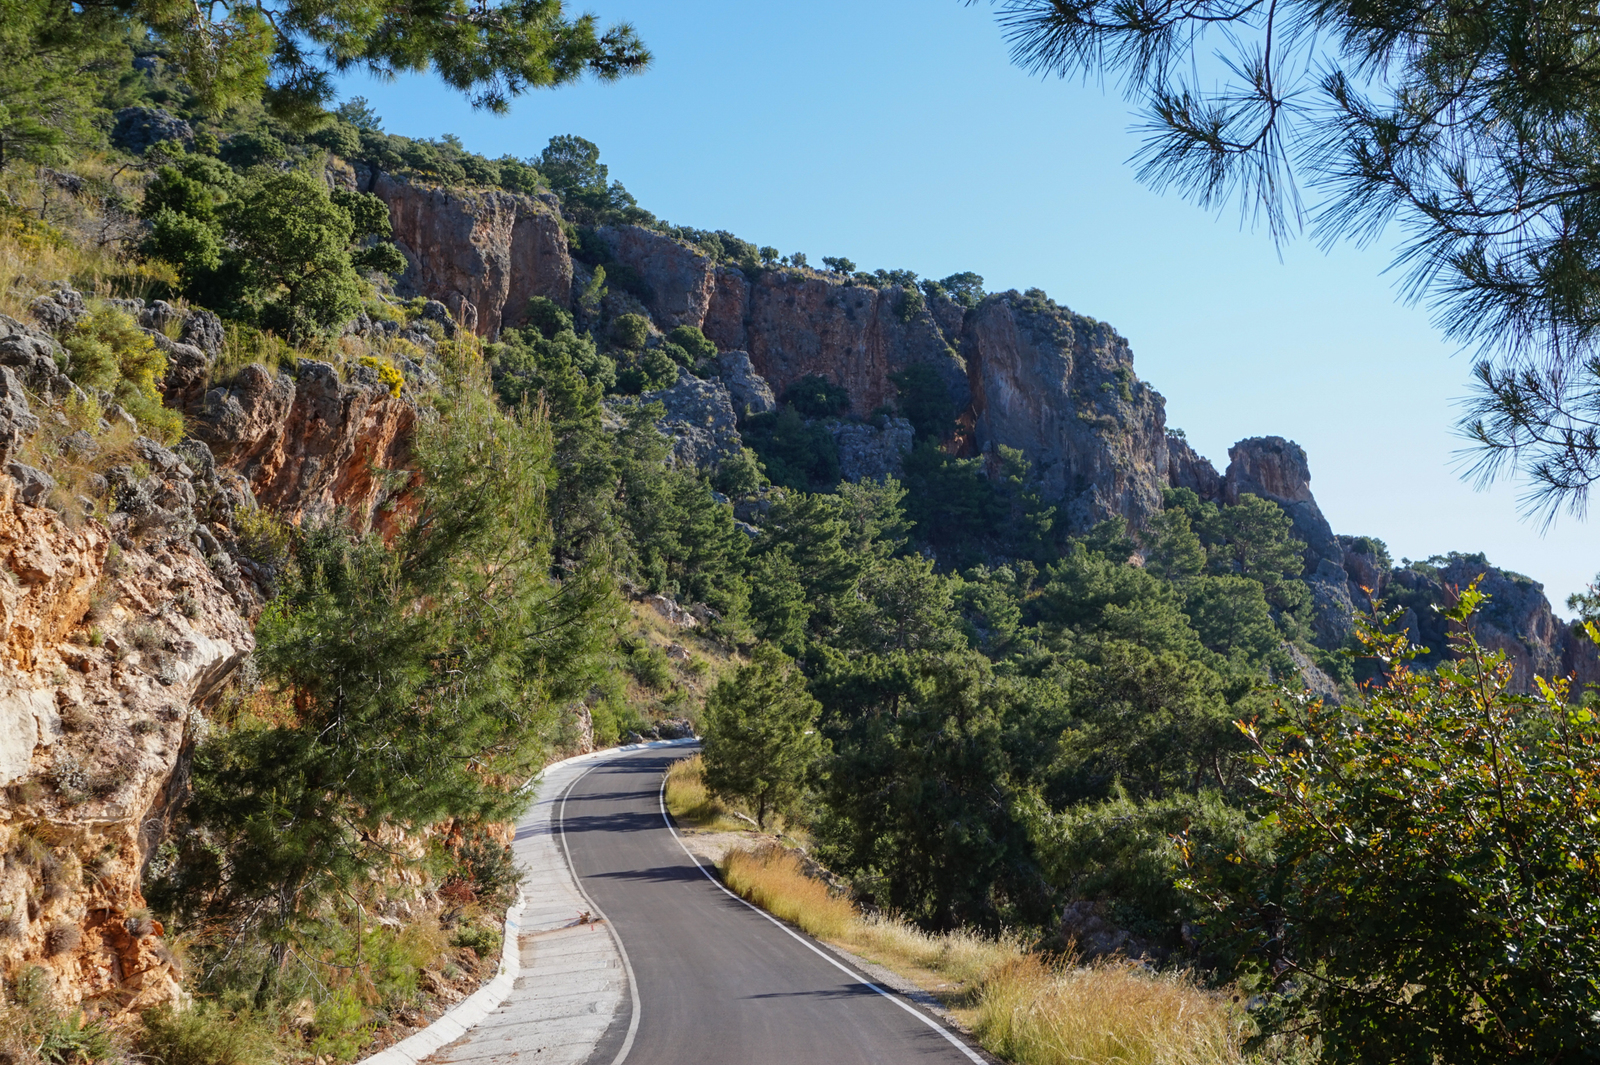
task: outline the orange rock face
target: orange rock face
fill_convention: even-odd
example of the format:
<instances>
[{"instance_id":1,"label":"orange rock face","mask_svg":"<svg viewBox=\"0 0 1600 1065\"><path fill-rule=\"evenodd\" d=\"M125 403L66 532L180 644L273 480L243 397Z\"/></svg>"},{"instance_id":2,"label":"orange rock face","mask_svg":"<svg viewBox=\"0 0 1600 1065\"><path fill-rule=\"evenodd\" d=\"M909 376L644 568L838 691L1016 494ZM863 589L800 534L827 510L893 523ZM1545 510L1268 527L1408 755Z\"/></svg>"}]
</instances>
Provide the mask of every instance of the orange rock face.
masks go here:
<instances>
[{"instance_id":1,"label":"orange rock face","mask_svg":"<svg viewBox=\"0 0 1600 1065\"><path fill-rule=\"evenodd\" d=\"M342 507L361 528L378 518L379 507L409 486L408 474L396 485L386 473L405 469L415 413L411 404L380 385L343 384L331 365L302 359L295 376L270 374L260 366L247 367L231 386L208 393L194 432L210 446L220 464L244 475L259 503L291 521L325 518Z\"/></svg>"},{"instance_id":2,"label":"orange rock face","mask_svg":"<svg viewBox=\"0 0 1600 1065\"><path fill-rule=\"evenodd\" d=\"M442 301L466 327L492 339L503 327L521 324L529 298L542 295L564 305L570 300L572 266L553 196L531 197L499 191L432 188L381 173L370 183L371 191L389 206L395 241L410 265L398 282L402 290Z\"/></svg>"},{"instance_id":3,"label":"orange rock face","mask_svg":"<svg viewBox=\"0 0 1600 1065\"><path fill-rule=\"evenodd\" d=\"M111 533L96 520L73 526L52 511L17 502L11 480L0 477L0 556L10 577L0 581L5 660L0 672L0 814L0 968L13 978L26 966L37 966L56 1001L66 1004L92 999L111 1012L131 1012L181 996L179 966L150 922L138 920L142 870L163 833L203 711L254 644L248 624L193 540L157 536L111 554Z\"/></svg>"}]
</instances>

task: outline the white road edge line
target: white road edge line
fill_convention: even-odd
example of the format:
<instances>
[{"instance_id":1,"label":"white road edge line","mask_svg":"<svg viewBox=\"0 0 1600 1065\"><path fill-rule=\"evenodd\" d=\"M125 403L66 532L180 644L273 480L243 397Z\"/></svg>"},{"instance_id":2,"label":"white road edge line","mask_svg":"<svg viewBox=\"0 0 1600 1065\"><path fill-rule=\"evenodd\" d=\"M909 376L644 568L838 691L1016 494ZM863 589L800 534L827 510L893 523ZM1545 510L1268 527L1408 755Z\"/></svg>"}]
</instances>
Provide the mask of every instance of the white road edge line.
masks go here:
<instances>
[{"instance_id":1,"label":"white road edge line","mask_svg":"<svg viewBox=\"0 0 1600 1065\"><path fill-rule=\"evenodd\" d=\"M765 911L732 892L715 877L683 842L665 809L664 796L666 777L664 772L658 798L661 814L666 825L680 847L712 884L731 898L752 910L854 980L889 1000L935 1031L978 1065L988 1065L983 1059L939 1022L927 1016L897 996L855 972ZM619 1065L622 1060L620 1056L612 1065Z\"/></svg>"},{"instance_id":2,"label":"white road edge line","mask_svg":"<svg viewBox=\"0 0 1600 1065\"><path fill-rule=\"evenodd\" d=\"M558 823L562 847L572 879L580 894L590 907L592 915L598 915L605 925L620 954L627 977L631 999L631 1017L624 1041L611 1065L622 1065L632 1048L640 1023L641 1006L637 980L620 935L582 886L581 879L573 864L568 844L565 824L566 802L574 787L597 768L609 762L598 762L588 768L568 785L561 795Z\"/></svg>"}]
</instances>

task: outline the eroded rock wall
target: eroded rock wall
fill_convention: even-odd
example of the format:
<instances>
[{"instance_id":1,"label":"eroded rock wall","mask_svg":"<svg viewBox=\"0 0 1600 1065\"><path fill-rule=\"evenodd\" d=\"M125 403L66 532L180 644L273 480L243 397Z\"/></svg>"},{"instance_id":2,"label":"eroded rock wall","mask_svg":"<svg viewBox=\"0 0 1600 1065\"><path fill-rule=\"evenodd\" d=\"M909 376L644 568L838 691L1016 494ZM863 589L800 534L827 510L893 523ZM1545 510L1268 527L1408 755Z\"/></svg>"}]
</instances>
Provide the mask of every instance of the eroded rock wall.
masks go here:
<instances>
[{"instance_id":1,"label":"eroded rock wall","mask_svg":"<svg viewBox=\"0 0 1600 1065\"><path fill-rule=\"evenodd\" d=\"M254 644L237 599L214 572L197 535L134 535L134 519L72 524L51 510L18 501L12 480L0 476L0 647L6 656L0 674L0 824L0 967L13 977L22 965L38 965L56 1000L68 1004L90 998L130 1012L180 997L181 962L164 944L159 926L140 915L140 879L180 788L188 751L204 726L203 710Z\"/></svg>"},{"instance_id":2,"label":"eroded rock wall","mask_svg":"<svg viewBox=\"0 0 1600 1065\"><path fill-rule=\"evenodd\" d=\"M1037 294L1011 292L990 296L965 320L963 349L969 370L977 445L987 453L999 444L1021 450L1032 462L1047 499L1060 500L1069 529L1080 533L1105 518L1120 516L1137 525L1162 506L1161 490L1168 482L1168 455L1163 398L1133 374L1131 348L1110 326L1072 313Z\"/></svg>"},{"instance_id":3,"label":"eroded rock wall","mask_svg":"<svg viewBox=\"0 0 1600 1065\"><path fill-rule=\"evenodd\" d=\"M542 295L564 305L570 300L573 272L566 239L553 195L533 197L493 190L441 189L380 172L366 175L364 185L389 206L394 240L409 264L397 284L401 292L441 300L462 324L483 336L495 337L502 327L522 324L528 299Z\"/></svg>"},{"instance_id":4,"label":"eroded rock wall","mask_svg":"<svg viewBox=\"0 0 1600 1065\"><path fill-rule=\"evenodd\" d=\"M222 330L210 314L123 301L170 355L165 397L189 416L190 439L172 449L142 437L100 459L101 502L66 506L48 472L13 462L0 471L0 972L13 980L24 967L37 966L58 1004L92 999L112 1011L132 1012L181 997L181 961L142 909L141 879L185 793L189 753L206 728L206 712L254 646L251 622L276 578L268 565L252 560L236 534L240 514L264 504L290 520L322 519L344 510L359 525L390 520L412 481L406 463L415 414L408 397L393 395L372 369L352 364L344 380L328 365L304 359L290 376L251 366L228 383L209 388ZM58 410L29 402L74 391L58 381L65 354L47 328L65 328L79 311L81 297L63 288L51 294L33 317L47 329L0 320L0 452L14 457ZM94 437L80 431L67 439L78 459L98 454Z\"/></svg>"},{"instance_id":5,"label":"eroded rock wall","mask_svg":"<svg viewBox=\"0 0 1600 1065\"><path fill-rule=\"evenodd\" d=\"M323 520L343 508L358 526L367 527L382 516L380 508L411 485L405 470L415 411L408 399L394 396L377 378L342 382L331 364L301 359L294 373L273 374L257 364L247 367L230 384L207 391L193 428L195 435L209 445L218 462L246 478L257 502L291 521Z\"/></svg>"}]
</instances>

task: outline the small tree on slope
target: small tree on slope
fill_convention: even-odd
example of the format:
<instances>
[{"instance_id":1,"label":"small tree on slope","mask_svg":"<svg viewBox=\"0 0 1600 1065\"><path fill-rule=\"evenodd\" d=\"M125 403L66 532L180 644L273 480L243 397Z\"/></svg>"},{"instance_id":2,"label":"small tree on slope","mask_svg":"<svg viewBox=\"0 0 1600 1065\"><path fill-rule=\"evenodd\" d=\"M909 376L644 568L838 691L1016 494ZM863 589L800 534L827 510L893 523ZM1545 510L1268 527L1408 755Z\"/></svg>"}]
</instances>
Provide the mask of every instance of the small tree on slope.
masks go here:
<instances>
[{"instance_id":1,"label":"small tree on slope","mask_svg":"<svg viewBox=\"0 0 1600 1065\"><path fill-rule=\"evenodd\" d=\"M790 810L801 793L811 769L825 752L826 742L816 728L820 705L806 690L804 679L789 658L769 645L759 647L751 663L717 685L708 698L704 716L706 784L715 794L748 802L755 812L758 827L764 828L769 814Z\"/></svg>"}]
</instances>

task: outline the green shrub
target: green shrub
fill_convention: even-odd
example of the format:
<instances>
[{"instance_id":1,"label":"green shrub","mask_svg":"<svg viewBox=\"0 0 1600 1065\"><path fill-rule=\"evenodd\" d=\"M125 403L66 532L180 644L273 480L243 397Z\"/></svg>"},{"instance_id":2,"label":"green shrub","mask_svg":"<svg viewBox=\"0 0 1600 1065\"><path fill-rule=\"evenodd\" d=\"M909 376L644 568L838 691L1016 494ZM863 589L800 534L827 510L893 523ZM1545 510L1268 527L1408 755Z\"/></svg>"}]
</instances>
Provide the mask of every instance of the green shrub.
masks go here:
<instances>
[{"instance_id":1,"label":"green shrub","mask_svg":"<svg viewBox=\"0 0 1600 1065\"><path fill-rule=\"evenodd\" d=\"M678 373L678 364L664 348L653 348L638 354L627 365L618 368L616 376L618 391L627 394L636 394L668 387L676 381Z\"/></svg>"},{"instance_id":2,"label":"green shrub","mask_svg":"<svg viewBox=\"0 0 1600 1065\"><path fill-rule=\"evenodd\" d=\"M182 437L182 415L163 407L160 386L167 369L167 356L126 311L103 305L90 312L67 332L62 341L71 355L68 373L80 386L104 389L112 393L120 404L133 415L147 434L170 445Z\"/></svg>"},{"instance_id":3,"label":"green shrub","mask_svg":"<svg viewBox=\"0 0 1600 1065\"><path fill-rule=\"evenodd\" d=\"M693 365L705 360L716 357L718 353L716 345L704 336L703 332L697 327L686 325L680 325L669 332L666 337L667 341L677 346L686 352L691 360L689 365Z\"/></svg>"},{"instance_id":4,"label":"green shrub","mask_svg":"<svg viewBox=\"0 0 1600 1065\"><path fill-rule=\"evenodd\" d=\"M658 691L665 691L671 686L672 676L668 659L659 649L646 643L642 643L633 649L629 655L627 669L641 684Z\"/></svg>"},{"instance_id":5,"label":"green shrub","mask_svg":"<svg viewBox=\"0 0 1600 1065\"><path fill-rule=\"evenodd\" d=\"M142 1015L143 1027L137 1037L137 1047L142 1059L155 1065L268 1065L272 1060L272 1034L268 1026L249 1013L230 1013L202 1003L189 1010L179 1011L165 1005Z\"/></svg>"},{"instance_id":6,"label":"green shrub","mask_svg":"<svg viewBox=\"0 0 1600 1065\"><path fill-rule=\"evenodd\" d=\"M612 321L609 331L609 338L615 347L629 351L638 351L643 348L649 336L649 321L642 316L635 314L622 314Z\"/></svg>"},{"instance_id":7,"label":"green shrub","mask_svg":"<svg viewBox=\"0 0 1600 1065\"><path fill-rule=\"evenodd\" d=\"M310 1052L315 1055L328 1055L341 1060L353 1059L367 1039L368 1029L363 1023L363 1010L360 1002L349 988L336 988L316 1005L313 1023L310 1030Z\"/></svg>"},{"instance_id":8,"label":"green shrub","mask_svg":"<svg viewBox=\"0 0 1600 1065\"><path fill-rule=\"evenodd\" d=\"M492 958L501 948L502 935L499 931L476 922L464 922L451 937L452 946L470 948L481 958Z\"/></svg>"},{"instance_id":9,"label":"green shrub","mask_svg":"<svg viewBox=\"0 0 1600 1065\"><path fill-rule=\"evenodd\" d=\"M840 416L850 408L850 397L844 387L819 374L810 374L793 383L785 392L783 399L785 403L793 406L798 413L807 418L823 418Z\"/></svg>"}]
</instances>

